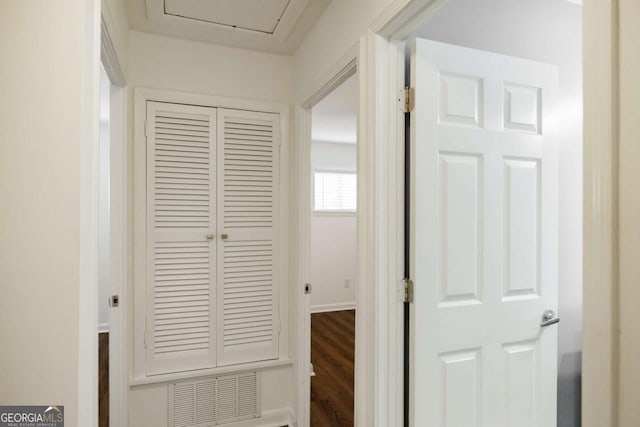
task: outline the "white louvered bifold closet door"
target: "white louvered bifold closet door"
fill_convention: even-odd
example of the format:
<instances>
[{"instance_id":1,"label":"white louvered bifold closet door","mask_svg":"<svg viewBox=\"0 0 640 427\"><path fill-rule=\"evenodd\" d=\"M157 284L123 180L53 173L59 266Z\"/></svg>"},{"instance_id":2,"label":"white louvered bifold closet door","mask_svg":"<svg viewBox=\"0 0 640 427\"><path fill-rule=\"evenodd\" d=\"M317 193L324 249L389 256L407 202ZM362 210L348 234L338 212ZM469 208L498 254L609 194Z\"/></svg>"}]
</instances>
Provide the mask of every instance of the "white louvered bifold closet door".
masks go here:
<instances>
[{"instance_id":1,"label":"white louvered bifold closet door","mask_svg":"<svg viewBox=\"0 0 640 427\"><path fill-rule=\"evenodd\" d=\"M214 237L216 232L216 109L167 103L147 102L147 109L147 295L146 344L147 375L214 367L216 363L216 246Z\"/></svg>"},{"instance_id":2,"label":"white louvered bifold closet door","mask_svg":"<svg viewBox=\"0 0 640 427\"><path fill-rule=\"evenodd\" d=\"M217 225L221 238L218 243L218 353L217 358L219 366L278 358L277 284L279 279L277 269L279 262L275 236L278 230L279 148L279 115L273 114L234 110L218 109L218 155L219 159L218 182L219 201Z\"/></svg>"}]
</instances>

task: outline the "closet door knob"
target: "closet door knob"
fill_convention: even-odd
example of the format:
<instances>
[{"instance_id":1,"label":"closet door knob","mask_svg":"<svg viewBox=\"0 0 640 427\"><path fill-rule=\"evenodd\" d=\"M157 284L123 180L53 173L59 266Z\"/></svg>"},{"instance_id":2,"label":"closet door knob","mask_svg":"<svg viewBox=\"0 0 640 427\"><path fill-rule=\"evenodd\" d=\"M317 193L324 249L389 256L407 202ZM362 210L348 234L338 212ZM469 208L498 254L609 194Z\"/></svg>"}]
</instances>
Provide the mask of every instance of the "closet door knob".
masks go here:
<instances>
[{"instance_id":1,"label":"closet door knob","mask_svg":"<svg viewBox=\"0 0 640 427\"><path fill-rule=\"evenodd\" d=\"M228 234L221 234L221 236L220 236L222 240L227 240L228 238Z\"/></svg>"},{"instance_id":2,"label":"closet door knob","mask_svg":"<svg viewBox=\"0 0 640 427\"><path fill-rule=\"evenodd\" d=\"M215 236L214 234L207 234L206 238L208 239L206 240L213 240Z\"/></svg>"}]
</instances>

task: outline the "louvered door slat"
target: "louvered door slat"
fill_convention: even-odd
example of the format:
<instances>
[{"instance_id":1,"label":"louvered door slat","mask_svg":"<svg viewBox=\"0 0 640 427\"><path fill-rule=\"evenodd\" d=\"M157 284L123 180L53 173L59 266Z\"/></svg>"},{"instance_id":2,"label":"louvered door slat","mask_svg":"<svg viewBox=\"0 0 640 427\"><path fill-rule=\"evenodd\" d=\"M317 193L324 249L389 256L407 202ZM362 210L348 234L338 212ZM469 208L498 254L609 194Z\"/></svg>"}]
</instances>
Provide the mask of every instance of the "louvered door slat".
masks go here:
<instances>
[{"instance_id":1,"label":"louvered door slat","mask_svg":"<svg viewBox=\"0 0 640 427\"><path fill-rule=\"evenodd\" d=\"M220 241L218 245L218 351L217 360L219 366L277 358L278 336L276 329L277 311L278 251L274 237L277 236L277 192L279 185L279 117L274 114L229 110L218 110L218 154L220 167L218 171L218 191L221 196L221 202L218 208L218 231L228 235L228 239Z\"/></svg>"},{"instance_id":2,"label":"louvered door slat","mask_svg":"<svg viewBox=\"0 0 640 427\"><path fill-rule=\"evenodd\" d=\"M216 299L216 245L205 236L216 231L216 153L216 109L164 103L147 102L147 169L148 243L147 332L146 336L147 358L147 374L151 375L212 367L216 365L216 330L215 325Z\"/></svg>"}]
</instances>

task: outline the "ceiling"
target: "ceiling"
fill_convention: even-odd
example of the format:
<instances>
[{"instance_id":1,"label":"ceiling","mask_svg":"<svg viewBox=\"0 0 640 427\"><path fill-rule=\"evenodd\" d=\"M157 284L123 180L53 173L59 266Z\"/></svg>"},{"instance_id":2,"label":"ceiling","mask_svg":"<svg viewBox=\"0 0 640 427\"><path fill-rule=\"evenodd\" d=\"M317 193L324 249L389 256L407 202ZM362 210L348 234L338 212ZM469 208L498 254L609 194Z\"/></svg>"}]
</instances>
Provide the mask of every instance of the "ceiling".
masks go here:
<instances>
[{"instance_id":1,"label":"ceiling","mask_svg":"<svg viewBox=\"0 0 640 427\"><path fill-rule=\"evenodd\" d=\"M312 140L317 141L355 144L357 136L358 88L358 80L357 74L350 77L343 83L318 103L312 109Z\"/></svg>"},{"instance_id":2,"label":"ceiling","mask_svg":"<svg viewBox=\"0 0 640 427\"><path fill-rule=\"evenodd\" d=\"M198 41L281 54L292 54L299 45L308 31L312 28L331 0L128 0L127 4L130 23L133 29L146 32Z\"/></svg>"}]
</instances>

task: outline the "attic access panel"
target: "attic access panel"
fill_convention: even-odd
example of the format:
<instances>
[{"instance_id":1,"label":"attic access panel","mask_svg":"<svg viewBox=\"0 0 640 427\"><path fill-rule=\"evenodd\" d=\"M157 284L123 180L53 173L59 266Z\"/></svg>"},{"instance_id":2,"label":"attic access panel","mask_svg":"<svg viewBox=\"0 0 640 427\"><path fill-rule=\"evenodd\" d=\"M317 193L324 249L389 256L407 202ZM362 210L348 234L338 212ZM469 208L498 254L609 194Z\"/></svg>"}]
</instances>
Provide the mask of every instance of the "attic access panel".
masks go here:
<instances>
[{"instance_id":1,"label":"attic access panel","mask_svg":"<svg viewBox=\"0 0 640 427\"><path fill-rule=\"evenodd\" d=\"M164 0L164 14L225 26L268 34L274 33L289 5L292 0Z\"/></svg>"}]
</instances>

